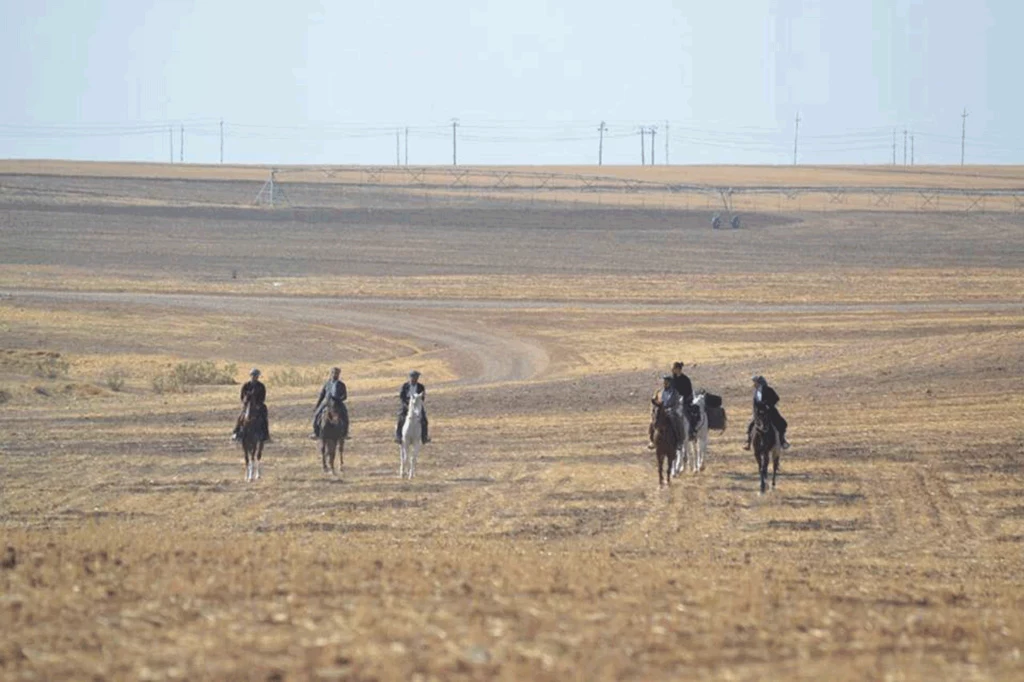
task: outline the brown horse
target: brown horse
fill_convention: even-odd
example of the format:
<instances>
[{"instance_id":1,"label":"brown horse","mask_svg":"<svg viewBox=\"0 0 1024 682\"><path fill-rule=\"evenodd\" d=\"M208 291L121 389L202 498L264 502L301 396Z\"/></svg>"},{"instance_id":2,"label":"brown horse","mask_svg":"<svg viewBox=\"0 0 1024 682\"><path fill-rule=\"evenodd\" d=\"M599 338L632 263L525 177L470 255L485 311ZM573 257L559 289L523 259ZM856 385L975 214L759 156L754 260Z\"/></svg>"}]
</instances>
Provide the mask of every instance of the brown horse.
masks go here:
<instances>
[{"instance_id":1,"label":"brown horse","mask_svg":"<svg viewBox=\"0 0 1024 682\"><path fill-rule=\"evenodd\" d=\"M774 491L779 463L782 449L778 432L771 420L768 409L762 408L755 410L752 441L755 458L758 465L760 480L760 490L762 494L767 491L768 463L770 455L773 464L771 482L771 487Z\"/></svg>"},{"instance_id":2,"label":"brown horse","mask_svg":"<svg viewBox=\"0 0 1024 682\"><path fill-rule=\"evenodd\" d=\"M247 401L244 406L239 426L239 441L245 454L246 472L246 481L255 481L260 479L260 464L264 443L263 439L262 414L253 404Z\"/></svg>"},{"instance_id":3,"label":"brown horse","mask_svg":"<svg viewBox=\"0 0 1024 682\"><path fill-rule=\"evenodd\" d=\"M670 416L663 406L652 400L655 407L655 413L653 417L652 442L655 446L659 479L659 485L665 485L665 479L671 485L672 474L677 454L677 435Z\"/></svg>"},{"instance_id":4,"label":"brown horse","mask_svg":"<svg viewBox=\"0 0 1024 682\"><path fill-rule=\"evenodd\" d=\"M343 465L344 442L348 434L349 424L347 410L342 402L329 398L328 404L322 415L320 434L322 462L323 471L337 474L335 467L335 456L337 452L339 470Z\"/></svg>"}]
</instances>

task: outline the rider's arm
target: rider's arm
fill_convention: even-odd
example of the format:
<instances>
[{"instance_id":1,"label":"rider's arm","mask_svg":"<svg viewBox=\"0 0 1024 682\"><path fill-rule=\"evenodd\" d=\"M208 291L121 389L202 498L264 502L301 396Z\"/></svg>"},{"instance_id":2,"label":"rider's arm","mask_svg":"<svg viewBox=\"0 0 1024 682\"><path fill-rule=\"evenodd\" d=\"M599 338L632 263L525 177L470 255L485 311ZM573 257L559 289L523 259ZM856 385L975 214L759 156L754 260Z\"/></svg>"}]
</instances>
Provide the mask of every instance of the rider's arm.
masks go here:
<instances>
[{"instance_id":1,"label":"rider's arm","mask_svg":"<svg viewBox=\"0 0 1024 682\"><path fill-rule=\"evenodd\" d=\"M343 402L343 401L347 400L347 388L344 382L339 382L339 387L337 393L338 400Z\"/></svg>"}]
</instances>

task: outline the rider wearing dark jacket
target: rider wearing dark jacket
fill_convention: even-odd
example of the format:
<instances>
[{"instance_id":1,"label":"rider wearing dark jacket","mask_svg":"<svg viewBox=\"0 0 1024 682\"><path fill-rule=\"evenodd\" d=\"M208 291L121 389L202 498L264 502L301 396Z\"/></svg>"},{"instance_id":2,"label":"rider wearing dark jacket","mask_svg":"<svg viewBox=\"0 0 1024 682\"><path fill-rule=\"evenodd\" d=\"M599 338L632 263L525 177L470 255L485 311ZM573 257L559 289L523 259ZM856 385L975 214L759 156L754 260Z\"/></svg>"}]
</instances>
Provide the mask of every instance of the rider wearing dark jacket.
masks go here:
<instances>
[{"instance_id":1,"label":"rider wearing dark jacket","mask_svg":"<svg viewBox=\"0 0 1024 682\"><path fill-rule=\"evenodd\" d=\"M789 449L789 444L785 436L788 424L778 411L776 406L780 399L776 391L768 385L764 377L758 375L751 378L754 387L753 396L753 414L747 429L747 438L745 449L750 450L751 444L752 432L757 411L761 408L766 410L769 420L779 433L780 444L783 449Z\"/></svg>"},{"instance_id":2,"label":"rider wearing dark jacket","mask_svg":"<svg viewBox=\"0 0 1024 682\"><path fill-rule=\"evenodd\" d=\"M233 441L239 438L245 405L250 404L256 411L256 416L260 421L262 434L260 439L266 442L270 441L268 412L266 406L266 389L264 384L258 380L261 374L259 369L253 368L250 373L250 380L241 386L240 393L240 398L243 408L243 413L239 415L233 434Z\"/></svg>"},{"instance_id":3,"label":"rider wearing dark jacket","mask_svg":"<svg viewBox=\"0 0 1024 682\"><path fill-rule=\"evenodd\" d=\"M691 381L687 375L683 373L684 362L678 361L672 365L672 386L681 397L684 405L688 407L692 404L693 392Z\"/></svg>"},{"instance_id":4,"label":"rider wearing dark jacket","mask_svg":"<svg viewBox=\"0 0 1024 682\"><path fill-rule=\"evenodd\" d=\"M419 382L420 372L413 370L409 375L409 380L402 385L399 395L401 406L399 410L397 423L395 440L400 444L403 424L408 411L409 403L413 391L421 395L425 398L425 386ZM423 443L429 443L430 441L428 434L428 422L425 407L421 413L422 436L421 439Z\"/></svg>"},{"instance_id":5,"label":"rider wearing dark jacket","mask_svg":"<svg viewBox=\"0 0 1024 682\"><path fill-rule=\"evenodd\" d=\"M312 422L313 432L309 438L320 438L321 418L328 405L329 400L334 400L337 404L344 423L348 424L348 415L347 408L344 403L347 398L347 387L340 377L340 368L332 367L330 377L325 383L319 395Z\"/></svg>"}]
</instances>

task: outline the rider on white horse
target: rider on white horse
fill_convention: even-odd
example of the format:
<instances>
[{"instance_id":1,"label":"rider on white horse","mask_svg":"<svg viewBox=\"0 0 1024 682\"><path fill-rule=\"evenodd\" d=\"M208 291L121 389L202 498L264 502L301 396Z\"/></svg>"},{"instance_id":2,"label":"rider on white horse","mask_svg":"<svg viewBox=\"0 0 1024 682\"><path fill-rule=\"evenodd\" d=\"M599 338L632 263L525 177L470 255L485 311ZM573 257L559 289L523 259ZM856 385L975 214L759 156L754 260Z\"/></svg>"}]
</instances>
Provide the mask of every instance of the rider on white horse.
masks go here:
<instances>
[{"instance_id":1,"label":"rider on white horse","mask_svg":"<svg viewBox=\"0 0 1024 682\"><path fill-rule=\"evenodd\" d=\"M409 408L410 395L414 392L421 395L425 398L425 386L418 381L421 375L419 371L414 370L409 373L409 380L402 385L399 395L402 404L399 410L395 438L395 443L401 443L402 433L402 427ZM428 436L428 424L425 407L421 413L422 441L425 444L431 442Z\"/></svg>"}]
</instances>

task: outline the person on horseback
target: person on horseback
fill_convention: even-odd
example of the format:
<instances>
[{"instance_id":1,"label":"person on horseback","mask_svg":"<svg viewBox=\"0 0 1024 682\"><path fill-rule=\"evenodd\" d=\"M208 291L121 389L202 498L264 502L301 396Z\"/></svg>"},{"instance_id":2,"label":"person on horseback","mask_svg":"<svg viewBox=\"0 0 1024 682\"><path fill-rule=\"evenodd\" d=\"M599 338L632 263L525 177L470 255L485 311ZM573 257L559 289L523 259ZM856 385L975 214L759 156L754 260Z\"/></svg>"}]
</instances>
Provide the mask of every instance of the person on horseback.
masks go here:
<instances>
[{"instance_id":1,"label":"person on horseback","mask_svg":"<svg viewBox=\"0 0 1024 682\"><path fill-rule=\"evenodd\" d=\"M396 430L395 443L401 443L402 429L408 410L410 398L413 392L420 394L425 398L425 386L418 381L421 375L419 371L414 370L409 373L409 380L402 385L399 395L402 404L399 410ZM422 432L421 441L425 444L430 442L428 435L428 422L426 412L424 407L421 418Z\"/></svg>"},{"instance_id":2,"label":"person on horseback","mask_svg":"<svg viewBox=\"0 0 1024 682\"><path fill-rule=\"evenodd\" d=\"M242 405L242 412L239 416L233 433L232 440L237 440L240 436L240 432L245 408L247 404L256 410L256 415L261 427L261 441L270 442L268 411L266 407L266 389L264 384L258 380L261 375L260 369L253 368L250 373L250 380L243 385L240 391L240 398Z\"/></svg>"},{"instance_id":3,"label":"person on horseback","mask_svg":"<svg viewBox=\"0 0 1024 682\"><path fill-rule=\"evenodd\" d=\"M752 377L753 389L753 414L747 429L747 438L744 449L750 451L753 427L758 409L766 410L770 423L778 430L780 444L783 449L788 449L790 445L785 436L788 424L778 411L776 406L780 399L775 390L770 387L763 376L757 375Z\"/></svg>"},{"instance_id":4,"label":"person on horseback","mask_svg":"<svg viewBox=\"0 0 1024 682\"><path fill-rule=\"evenodd\" d=\"M313 433L308 437L312 439L320 439L321 419L331 400L335 402L342 416L344 423L348 425L348 414L347 407L344 403L347 398L347 387L340 377L340 368L334 366L330 371L329 379L325 382L319 395L312 422Z\"/></svg>"},{"instance_id":5,"label":"person on horseback","mask_svg":"<svg viewBox=\"0 0 1024 682\"><path fill-rule=\"evenodd\" d=\"M681 447L684 440L684 429L681 397L673 385L673 375L666 373L663 377L663 387L656 391L651 401L653 406L651 423L649 429L649 440L648 449L654 449L653 435L655 424L656 411L659 406L663 408L669 417L675 431L677 447Z\"/></svg>"},{"instance_id":6,"label":"person on horseback","mask_svg":"<svg viewBox=\"0 0 1024 682\"><path fill-rule=\"evenodd\" d=\"M672 385L680 396L681 410L690 421L692 427L699 421L699 410L693 406L693 390L691 381L687 375L683 373L684 362L680 361L675 361L672 367Z\"/></svg>"}]
</instances>

